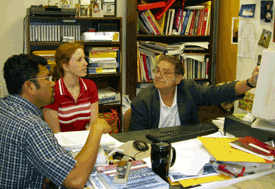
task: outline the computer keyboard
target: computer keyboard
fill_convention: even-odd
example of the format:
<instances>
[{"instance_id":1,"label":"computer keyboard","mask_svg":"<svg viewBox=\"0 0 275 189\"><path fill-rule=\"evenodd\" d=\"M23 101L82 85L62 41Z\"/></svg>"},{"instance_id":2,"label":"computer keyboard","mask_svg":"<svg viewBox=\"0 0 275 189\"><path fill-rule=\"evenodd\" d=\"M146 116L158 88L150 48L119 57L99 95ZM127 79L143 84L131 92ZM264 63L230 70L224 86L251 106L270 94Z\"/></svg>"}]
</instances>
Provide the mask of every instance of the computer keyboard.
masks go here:
<instances>
[{"instance_id":1,"label":"computer keyboard","mask_svg":"<svg viewBox=\"0 0 275 189\"><path fill-rule=\"evenodd\" d=\"M211 122L206 122L204 123L200 123L188 125L180 126L176 126L172 127L162 128L161 131L155 132L150 132L152 133L146 135L147 138L152 141L163 140L165 140L169 142L174 142L191 139L200 136L211 134L217 132L219 129L216 125Z\"/></svg>"}]
</instances>

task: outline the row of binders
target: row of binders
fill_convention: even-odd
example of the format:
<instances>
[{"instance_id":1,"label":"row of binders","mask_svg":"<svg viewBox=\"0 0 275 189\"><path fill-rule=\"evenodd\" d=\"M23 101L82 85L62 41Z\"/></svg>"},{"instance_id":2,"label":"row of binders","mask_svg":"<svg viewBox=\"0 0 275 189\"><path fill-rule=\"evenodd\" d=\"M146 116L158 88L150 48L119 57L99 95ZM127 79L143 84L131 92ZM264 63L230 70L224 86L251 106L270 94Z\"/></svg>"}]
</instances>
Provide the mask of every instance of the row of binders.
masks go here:
<instances>
[{"instance_id":1,"label":"row of binders","mask_svg":"<svg viewBox=\"0 0 275 189\"><path fill-rule=\"evenodd\" d=\"M150 9L139 11L138 26L138 34L159 35L193 35L206 36L210 34L210 24L211 18L210 20L211 10L211 1L207 2L197 6L188 6L181 9L170 8L166 10L160 18L158 18L155 13L155 16Z\"/></svg>"},{"instance_id":2,"label":"row of binders","mask_svg":"<svg viewBox=\"0 0 275 189\"><path fill-rule=\"evenodd\" d=\"M66 36L74 37L74 40L79 41L81 40L81 26L79 23L71 22L32 22L31 21L29 30L30 32L30 41L33 42L58 42L62 41L63 37Z\"/></svg>"}]
</instances>

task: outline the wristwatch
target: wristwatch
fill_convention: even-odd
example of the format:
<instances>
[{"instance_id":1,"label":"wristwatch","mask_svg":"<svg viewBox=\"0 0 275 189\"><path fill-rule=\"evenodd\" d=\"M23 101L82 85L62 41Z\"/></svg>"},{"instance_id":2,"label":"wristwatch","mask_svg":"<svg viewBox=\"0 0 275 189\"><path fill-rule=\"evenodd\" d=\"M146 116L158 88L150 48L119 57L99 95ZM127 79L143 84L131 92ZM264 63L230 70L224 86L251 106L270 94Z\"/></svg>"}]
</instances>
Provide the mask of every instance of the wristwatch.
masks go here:
<instances>
[{"instance_id":1,"label":"wristwatch","mask_svg":"<svg viewBox=\"0 0 275 189\"><path fill-rule=\"evenodd\" d=\"M251 88L255 88L257 86L253 86L249 83L249 79L247 79L246 84Z\"/></svg>"}]
</instances>

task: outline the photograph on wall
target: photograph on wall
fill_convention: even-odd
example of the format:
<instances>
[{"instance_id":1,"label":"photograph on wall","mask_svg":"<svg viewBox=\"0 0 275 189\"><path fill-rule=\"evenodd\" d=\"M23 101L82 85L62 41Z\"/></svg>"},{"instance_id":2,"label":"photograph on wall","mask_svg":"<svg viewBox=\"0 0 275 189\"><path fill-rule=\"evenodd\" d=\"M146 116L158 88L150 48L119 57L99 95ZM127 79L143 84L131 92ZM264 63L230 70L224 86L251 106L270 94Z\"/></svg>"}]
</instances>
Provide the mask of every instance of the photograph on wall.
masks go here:
<instances>
[{"instance_id":1,"label":"photograph on wall","mask_svg":"<svg viewBox=\"0 0 275 189\"><path fill-rule=\"evenodd\" d=\"M255 10L255 6L257 5L253 4L243 4L241 7L241 9L239 13L240 18L241 17L250 18L254 18Z\"/></svg>"},{"instance_id":2,"label":"photograph on wall","mask_svg":"<svg viewBox=\"0 0 275 189\"><path fill-rule=\"evenodd\" d=\"M231 39L231 44L237 44L238 42L238 38L239 22L239 18L237 17L233 17L232 20L232 26L231 37L232 41Z\"/></svg>"},{"instance_id":3,"label":"photograph on wall","mask_svg":"<svg viewBox=\"0 0 275 189\"><path fill-rule=\"evenodd\" d=\"M263 29L260 39L258 45L262 46L263 47L268 48L270 41L272 32L265 29Z\"/></svg>"},{"instance_id":4,"label":"photograph on wall","mask_svg":"<svg viewBox=\"0 0 275 189\"><path fill-rule=\"evenodd\" d=\"M102 5L103 15L105 16L116 17L116 0L102 0Z\"/></svg>"},{"instance_id":5,"label":"photograph on wall","mask_svg":"<svg viewBox=\"0 0 275 189\"><path fill-rule=\"evenodd\" d=\"M261 14L260 16L261 20L267 23L270 23L272 21L273 15L273 0L261 0Z\"/></svg>"}]
</instances>

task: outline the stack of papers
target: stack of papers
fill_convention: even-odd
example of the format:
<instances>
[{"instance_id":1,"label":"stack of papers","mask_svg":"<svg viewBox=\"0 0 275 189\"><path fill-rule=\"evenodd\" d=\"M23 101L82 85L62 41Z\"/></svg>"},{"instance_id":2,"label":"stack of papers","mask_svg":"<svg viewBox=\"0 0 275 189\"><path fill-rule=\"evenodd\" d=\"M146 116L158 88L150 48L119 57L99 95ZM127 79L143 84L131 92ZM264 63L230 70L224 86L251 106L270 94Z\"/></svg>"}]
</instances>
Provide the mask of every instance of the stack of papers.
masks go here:
<instances>
[{"instance_id":1,"label":"stack of papers","mask_svg":"<svg viewBox=\"0 0 275 189\"><path fill-rule=\"evenodd\" d=\"M89 133L89 129L84 131L80 131L62 132L56 133L55 136L57 139L59 144L64 147L65 150L70 151L71 151L73 156L75 157L85 144L86 141ZM99 166L108 165L109 161L103 148L106 146L113 146L114 148L119 146L123 144L112 137L108 134L103 134L101 138L99 150L98 149L98 154L95 166Z\"/></svg>"}]
</instances>

